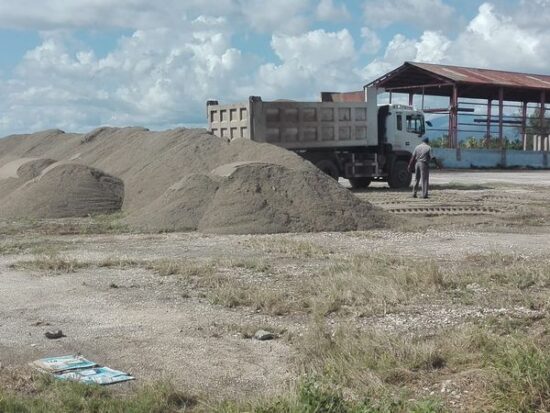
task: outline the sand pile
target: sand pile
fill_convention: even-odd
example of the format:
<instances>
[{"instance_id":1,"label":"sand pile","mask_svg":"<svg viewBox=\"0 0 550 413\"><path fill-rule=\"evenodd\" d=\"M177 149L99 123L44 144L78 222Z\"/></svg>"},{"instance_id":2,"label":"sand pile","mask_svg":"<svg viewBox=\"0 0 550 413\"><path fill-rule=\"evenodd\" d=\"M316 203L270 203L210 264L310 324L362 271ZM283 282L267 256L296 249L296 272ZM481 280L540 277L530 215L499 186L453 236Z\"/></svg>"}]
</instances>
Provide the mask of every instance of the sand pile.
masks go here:
<instances>
[{"instance_id":1,"label":"sand pile","mask_svg":"<svg viewBox=\"0 0 550 413\"><path fill-rule=\"evenodd\" d=\"M251 233L301 232L320 231L342 231L371 228L383 223L384 215L367 203L360 200L329 177L315 170L297 170L278 165L259 163L250 163L232 167L228 176L215 174L220 168L209 175L193 175L185 178L148 206L133 213L128 217L127 222L143 230L166 231L198 230L202 232L242 234Z\"/></svg>"},{"instance_id":2,"label":"sand pile","mask_svg":"<svg viewBox=\"0 0 550 413\"><path fill-rule=\"evenodd\" d=\"M123 200L124 186L122 181L99 170L84 165L51 163L50 160L38 160L29 162L21 166L18 170L22 175L19 179L30 179L9 194L0 201L0 217L49 218L75 217L86 216L90 214L101 214L110 213L120 210Z\"/></svg>"},{"instance_id":3,"label":"sand pile","mask_svg":"<svg viewBox=\"0 0 550 413\"><path fill-rule=\"evenodd\" d=\"M52 159L34 159L21 164L17 170L17 177L25 181L25 182L35 178L41 175L43 171L51 165L58 162Z\"/></svg>"},{"instance_id":4,"label":"sand pile","mask_svg":"<svg viewBox=\"0 0 550 413\"><path fill-rule=\"evenodd\" d=\"M254 233L298 231L345 230L382 226L383 214L357 198L321 173L311 164L292 152L271 145L242 140L229 142L211 135L200 129L177 129L154 133L142 128L99 128L87 134L72 134L54 130L0 139L0 175L0 188L11 186L3 202L10 205L10 211L20 210L37 215L34 207L19 208L21 203L38 204L34 200L41 199L40 203L50 205L48 216L60 216L70 210L80 212L83 201L109 209L120 203L122 192L117 177L124 183L124 198L122 208L127 214L127 221L133 227L150 231L189 230L230 233ZM46 191L41 186L46 184L43 168L47 159L80 164L101 170L110 177L83 185L71 185L66 178L58 183L57 192L62 188L66 198L61 202L47 200ZM45 162L27 166L19 171L18 178L6 178L22 158ZM71 202L72 197L76 197L80 206L62 207ZM32 183L21 186L21 182L30 178ZM42 176L32 179L41 170ZM54 213L57 207L63 212ZM102 183L111 182L106 188ZM61 176L51 178L61 180ZM0 203L2 209L8 208Z\"/></svg>"}]
</instances>

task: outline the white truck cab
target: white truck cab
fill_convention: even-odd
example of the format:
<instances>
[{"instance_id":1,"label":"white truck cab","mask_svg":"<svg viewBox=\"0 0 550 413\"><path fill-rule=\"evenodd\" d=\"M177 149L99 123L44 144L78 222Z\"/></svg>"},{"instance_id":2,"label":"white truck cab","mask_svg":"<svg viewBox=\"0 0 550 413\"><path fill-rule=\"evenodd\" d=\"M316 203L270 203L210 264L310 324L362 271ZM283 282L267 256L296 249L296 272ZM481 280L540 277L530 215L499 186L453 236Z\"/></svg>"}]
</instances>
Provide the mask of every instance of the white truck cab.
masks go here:
<instances>
[{"instance_id":1,"label":"white truck cab","mask_svg":"<svg viewBox=\"0 0 550 413\"><path fill-rule=\"evenodd\" d=\"M421 141L422 137L425 133L425 124L424 115L411 106L399 104L389 105L389 112L386 121L386 131L387 143L392 145L394 150L399 150L412 151Z\"/></svg>"}]
</instances>

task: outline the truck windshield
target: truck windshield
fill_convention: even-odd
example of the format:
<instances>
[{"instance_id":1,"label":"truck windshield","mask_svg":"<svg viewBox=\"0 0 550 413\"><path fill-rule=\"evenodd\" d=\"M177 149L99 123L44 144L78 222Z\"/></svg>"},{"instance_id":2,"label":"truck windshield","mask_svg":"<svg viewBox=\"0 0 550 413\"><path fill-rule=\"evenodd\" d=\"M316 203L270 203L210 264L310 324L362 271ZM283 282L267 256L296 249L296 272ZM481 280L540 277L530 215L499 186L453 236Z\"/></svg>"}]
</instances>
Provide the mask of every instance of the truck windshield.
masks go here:
<instances>
[{"instance_id":1,"label":"truck windshield","mask_svg":"<svg viewBox=\"0 0 550 413\"><path fill-rule=\"evenodd\" d=\"M406 115L407 132L413 133L417 134L421 136L424 135L425 131L424 119L422 115Z\"/></svg>"}]
</instances>

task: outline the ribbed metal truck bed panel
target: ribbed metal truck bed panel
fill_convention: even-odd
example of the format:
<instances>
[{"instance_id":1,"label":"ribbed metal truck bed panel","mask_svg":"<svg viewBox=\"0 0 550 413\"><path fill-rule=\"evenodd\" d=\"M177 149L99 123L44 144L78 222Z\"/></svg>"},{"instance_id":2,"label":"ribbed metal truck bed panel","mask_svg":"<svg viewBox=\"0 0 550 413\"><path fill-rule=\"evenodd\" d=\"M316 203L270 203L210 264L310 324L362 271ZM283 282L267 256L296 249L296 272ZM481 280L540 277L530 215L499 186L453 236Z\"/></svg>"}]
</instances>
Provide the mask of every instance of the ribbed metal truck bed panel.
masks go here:
<instances>
[{"instance_id":1,"label":"ribbed metal truck bed panel","mask_svg":"<svg viewBox=\"0 0 550 413\"><path fill-rule=\"evenodd\" d=\"M260 142L266 142L289 149L356 146L377 145L376 139L369 139L367 132L367 104L363 102L304 102L276 101L264 102L258 98L251 98L247 103L223 105L208 105L209 130L216 135L228 139L245 138Z\"/></svg>"},{"instance_id":2,"label":"ribbed metal truck bed panel","mask_svg":"<svg viewBox=\"0 0 550 413\"><path fill-rule=\"evenodd\" d=\"M250 102L243 104L213 105L207 106L208 116L208 128L214 135L232 140L238 138L254 139L250 132Z\"/></svg>"}]
</instances>

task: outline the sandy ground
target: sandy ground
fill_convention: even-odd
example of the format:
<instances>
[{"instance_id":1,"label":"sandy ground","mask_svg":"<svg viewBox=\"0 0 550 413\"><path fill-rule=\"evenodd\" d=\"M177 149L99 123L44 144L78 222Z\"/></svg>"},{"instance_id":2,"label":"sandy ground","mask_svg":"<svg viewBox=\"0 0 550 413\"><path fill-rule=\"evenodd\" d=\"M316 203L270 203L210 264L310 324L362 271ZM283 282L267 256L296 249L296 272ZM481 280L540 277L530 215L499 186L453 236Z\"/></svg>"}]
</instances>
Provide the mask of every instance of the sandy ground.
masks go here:
<instances>
[{"instance_id":1,"label":"sandy ground","mask_svg":"<svg viewBox=\"0 0 550 413\"><path fill-rule=\"evenodd\" d=\"M436 170L432 172L431 182L434 184L444 184L453 182L465 184L480 183L511 183L519 185L523 185L550 186L550 171L481 171L477 170L469 171L454 171Z\"/></svg>"},{"instance_id":2,"label":"sandy ground","mask_svg":"<svg viewBox=\"0 0 550 413\"><path fill-rule=\"evenodd\" d=\"M19 367L41 357L80 353L101 364L128 371L142 381L166 378L195 393L227 397L267 394L284 389L293 378L291 348L285 340L259 341L242 337L238 326L274 326L300 334L307 322L306 316L267 316L242 307L231 309L209 303L205 298L186 292L176 277L162 277L143 268L88 268L67 274L50 274L12 269L9 264L34 257L27 253L0 255L0 362L2 366ZM317 269L315 259L294 258L271 252L260 251L250 246L253 240L308 242L333 251L334 256L377 252L415 257L424 256L458 262L467 254L488 252L521 253L535 259L550 250L549 226L532 231L502 225L503 220L518 209L546 208L550 199L550 172L523 172L442 172L433 174L434 189L430 201L412 200L408 192L390 191L377 186L357 194L383 208L424 223L424 229L416 231L373 231L369 232L260 235L202 235L197 233L45 236L36 234L3 235L2 243L33 242L67 246L64 256L87 262L99 262L106 259L156 260L160 258L228 261L238 259L268 259L275 268L297 278ZM379 317L376 322L388 328L405 328L423 319L424 323L432 325L442 322L449 309L437 309L426 314ZM444 185L457 182L466 184L507 183L505 187L446 189ZM49 340L44 337L45 330L60 328L67 336L59 340ZM245 277L250 273L242 268L233 268L226 276ZM456 216L456 228L441 224L440 217ZM492 231L493 224L504 230Z\"/></svg>"},{"instance_id":3,"label":"sandy ground","mask_svg":"<svg viewBox=\"0 0 550 413\"><path fill-rule=\"evenodd\" d=\"M499 171L489 170L442 170L432 169L430 172L430 183L434 185L441 185L453 183L466 185L479 184L513 184L519 187L524 186L550 186L550 170L503 170ZM386 187L387 183L372 183L373 187ZM340 182L345 186L348 185L347 179Z\"/></svg>"}]
</instances>

